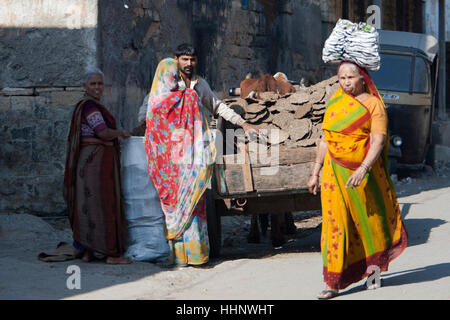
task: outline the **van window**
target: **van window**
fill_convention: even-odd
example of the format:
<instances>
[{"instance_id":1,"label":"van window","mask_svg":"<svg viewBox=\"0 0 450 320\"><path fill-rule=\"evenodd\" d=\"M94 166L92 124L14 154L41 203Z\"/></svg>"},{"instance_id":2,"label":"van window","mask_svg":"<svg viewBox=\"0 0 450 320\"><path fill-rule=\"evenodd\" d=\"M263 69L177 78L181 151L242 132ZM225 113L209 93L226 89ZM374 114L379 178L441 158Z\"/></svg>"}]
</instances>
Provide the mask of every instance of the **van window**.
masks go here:
<instances>
[{"instance_id":1,"label":"van window","mask_svg":"<svg viewBox=\"0 0 450 320\"><path fill-rule=\"evenodd\" d=\"M429 90L429 80L428 82L429 77L428 66L424 59L420 57L416 57L415 68L414 83L414 87L413 91L419 93L427 93Z\"/></svg>"},{"instance_id":2,"label":"van window","mask_svg":"<svg viewBox=\"0 0 450 320\"><path fill-rule=\"evenodd\" d=\"M386 53L381 53L381 68L377 71L369 71L371 77L379 90L384 90L405 92L409 92L410 86L412 66L412 55L406 55ZM429 86L429 82L428 67L424 59L418 56L416 56L414 79L414 86L413 91L419 93L424 93L428 92Z\"/></svg>"}]
</instances>

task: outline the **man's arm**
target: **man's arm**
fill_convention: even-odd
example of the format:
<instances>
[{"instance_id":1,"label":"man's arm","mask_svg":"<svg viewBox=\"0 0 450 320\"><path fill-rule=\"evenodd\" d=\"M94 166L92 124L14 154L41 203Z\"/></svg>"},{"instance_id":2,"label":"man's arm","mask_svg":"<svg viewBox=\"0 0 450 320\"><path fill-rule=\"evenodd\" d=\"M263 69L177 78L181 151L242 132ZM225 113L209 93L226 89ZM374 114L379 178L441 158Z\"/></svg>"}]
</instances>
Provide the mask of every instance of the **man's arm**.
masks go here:
<instances>
[{"instance_id":1,"label":"man's arm","mask_svg":"<svg viewBox=\"0 0 450 320\"><path fill-rule=\"evenodd\" d=\"M198 82L195 88L201 100L202 105L210 111L213 115L219 115L228 121L232 123L237 125L242 126L246 123L244 119L238 114L217 97L211 89L208 83L203 79L199 78Z\"/></svg>"}]
</instances>

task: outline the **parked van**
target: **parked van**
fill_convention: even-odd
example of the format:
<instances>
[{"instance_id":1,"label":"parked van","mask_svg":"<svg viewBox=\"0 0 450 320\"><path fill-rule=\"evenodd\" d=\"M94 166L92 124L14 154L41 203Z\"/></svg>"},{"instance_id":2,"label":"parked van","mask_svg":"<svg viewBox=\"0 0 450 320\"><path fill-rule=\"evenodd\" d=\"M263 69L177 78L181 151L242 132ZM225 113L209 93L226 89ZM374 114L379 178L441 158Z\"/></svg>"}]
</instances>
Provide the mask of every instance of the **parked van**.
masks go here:
<instances>
[{"instance_id":1,"label":"parked van","mask_svg":"<svg viewBox=\"0 0 450 320\"><path fill-rule=\"evenodd\" d=\"M437 64L438 42L436 38L430 35L396 31L379 30L380 42L381 67L377 72L369 72L386 105L389 119L390 146L389 155L391 172L395 172L397 164L415 165L424 164L427 152L431 142L431 135L437 83Z\"/></svg>"}]
</instances>

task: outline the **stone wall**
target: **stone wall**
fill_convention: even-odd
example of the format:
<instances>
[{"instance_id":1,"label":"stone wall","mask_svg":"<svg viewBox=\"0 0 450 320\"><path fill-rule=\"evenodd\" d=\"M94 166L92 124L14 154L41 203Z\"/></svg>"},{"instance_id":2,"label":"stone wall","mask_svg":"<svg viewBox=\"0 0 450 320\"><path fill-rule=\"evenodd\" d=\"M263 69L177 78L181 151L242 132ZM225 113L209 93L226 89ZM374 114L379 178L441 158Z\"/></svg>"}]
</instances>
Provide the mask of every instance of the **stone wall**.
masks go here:
<instances>
[{"instance_id":1,"label":"stone wall","mask_svg":"<svg viewBox=\"0 0 450 320\"><path fill-rule=\"evenodd\" d=\"M0 0L0 81L0 213L11 212L43 215L63 213L66 208L62 196L62 186L65 157L66 140L73 106L84 93L81 87L85 70L97 66L97 0L43 0L39 1L19 0Z\"/></svg>"},{"instance_id":2,"label":"stone wall","mask_svg":"<svg viewBox=\"0 0 450 320\"><path fill-rule=\"evenodd\" d=\"M0 0L0 71L0 88L15 87L75 86L80 85L85 69L96 66L97 60L97 42L96 38L97 22L97 0L43 0L39 1L21 0Z\"/></svg>"},{"instance_id":3,"label":"stone wall","mask_svg":"<svg viewBox=\"0 0 450 320\"><path fill-rule=\"evenodd\" d=\"M106 0L100 0L99 14L100 64L110 82L111 90L105 97L105 103L118 118L120 125L124 128L130 130L137 124L137 112L151 85L153 74L160 59L173 55L176 46L184 42L194 43L199 52L199 62L198 73L207 79L214 91L220 96L224 96L230 87L237 87L247 73L254 71L265 73L285 72L292 81L304 78L310 82L316 82L323 78L321 66L321 49L323 42L321 10L320 0L280 0L276 1L258 0L245 1L237 0L220 0L216 1L194 0L162 0L154 1L144 0L126 1L130 9L125 9L120 1L112 3ZM319 30L319 36L315 34L310 30Z\"/></svg>"},{"instance_id":4,"label":"stone wall","mask_svg":"<svg viewBox=\"0 0 450 320\"><path fill-rule=\"evenodd\" d=\"M122 1L99 0L99 23L100 27L98 31L99 39L99 64L105 74L109 90L105 93L104 102L116 118L119 126L130 131L137 123L137 114L143 99L150 89L153 78L153 74L159 61L163 58L173 55L174 47L179 43L192 41L192 32L190 11L185 9L177 0L141 0L127 1L129 8L124 8Z\"/></svg>"},{"instance_id":5,"label":"stone wall","mask_svg":"<svg viewBox=\"0 0 450 320\"><path fill-rule=\"evenodd\" d=\"M39 214L55 213L59 214L65 211L65 204L62 198L62 178L64 173L66 141L70 118L72 110L71 106L79 100L83 93L80 87L32 87L24 89L20 88L7 88L0 91L0 155L0 181L0 212L9 212Z\"/></svg>"},{"instance_id":6,"label":"stone wall","mask_svg":"<svg viewBox=\"0 0 450 320\"><path fill-rule=\"evenodd\" d=\"M131 130L137 123L138 109L149 90L157 64L162 58L173 55L175 47L184 42L191 42L199 49L199 74L205 77L219 96L224 96L230 87L238 86L248 72L255 71L266 73L285 72L292 81L304 78L312 84L327 76L321 61L321 47L335 20L327 16L326 0L127 0L128 9L121 0L43 0L39 1L17 0L0 0L0 96L0 213L12 212L42 215L64 214L65 206L62 196L62 187L67 133L73 106L83 94L82 83L86 69L97 66L104 70L106 87L103 101L116 118L120 128Z\"/></svg>"}]
</instances>

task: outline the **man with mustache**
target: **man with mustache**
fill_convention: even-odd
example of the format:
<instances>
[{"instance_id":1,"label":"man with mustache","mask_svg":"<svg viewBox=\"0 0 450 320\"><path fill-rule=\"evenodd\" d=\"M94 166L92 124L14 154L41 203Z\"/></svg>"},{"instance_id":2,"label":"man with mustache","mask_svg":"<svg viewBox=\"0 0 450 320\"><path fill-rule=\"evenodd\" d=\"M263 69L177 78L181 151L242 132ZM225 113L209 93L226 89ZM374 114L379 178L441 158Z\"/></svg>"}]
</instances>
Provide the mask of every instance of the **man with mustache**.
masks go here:
<instances>
[{"instance_id":1,"label":"man with mustache","mask_svg":"<svg viewBox=\"0 0 450 320\"><path fill-rule=\"evenodd\" d=\"M226 120L236 125L241 126L244 130L246 132L251 129L255 129L253 126L245 122L245 120L231 109L214 94L206 80L196 75L197 59L197 54L195 48L191 45L186 43L179 45L175 53L175 58L178 62L180 73L179 87L184 88L182 87L194 89L197 93L199 97L200 104L209 110L211 113L220 115Z\"/></svg>"},{"instance_id":2,"label":"man with mustache","mask_svg":"<svg viewBox=\"0 0 450 320\"><path fill-rule=\"evenodd\" d=\"M245 122L245 120L216 96L206 80L196 74L196 68L198 63L196 50L192 45L184 43L178 46L176 50L174 59L176 59L180 70L178 83L179 89L188 88L195 90L198 95L200 105L206 108L214 115L219 115L231 123L242 127L245 132L258 129L254 126ZM140 109L138 118L139 122L144 121L147 112L148 96L144 100L144 102Z\"/></svg>"}]
</instances>

